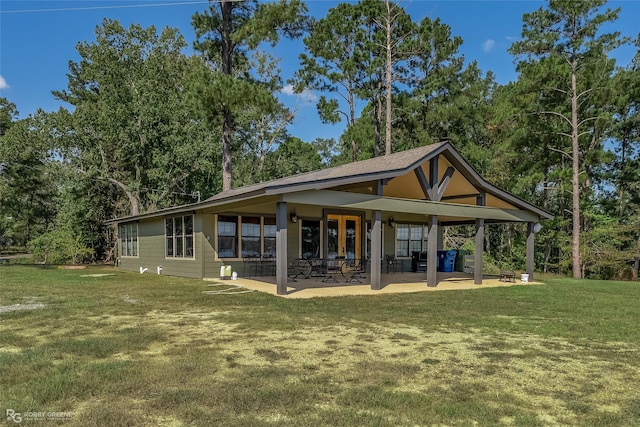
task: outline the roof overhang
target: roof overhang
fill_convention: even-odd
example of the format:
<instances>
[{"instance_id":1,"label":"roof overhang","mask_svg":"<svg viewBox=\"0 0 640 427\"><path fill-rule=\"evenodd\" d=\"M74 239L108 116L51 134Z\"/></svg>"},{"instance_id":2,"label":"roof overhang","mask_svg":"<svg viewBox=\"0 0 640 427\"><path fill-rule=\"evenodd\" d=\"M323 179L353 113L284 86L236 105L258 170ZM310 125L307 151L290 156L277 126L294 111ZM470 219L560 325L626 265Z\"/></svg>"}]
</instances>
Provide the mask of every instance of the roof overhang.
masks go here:
<instances>
[{"instance_id":1,"label":"roof overhang","mask_svg":"<svg viewBox=\"0 0 640 427\"><path fill-rule=\"evenodd\" d=\"M282 196L283 201L290 203L295 203L320 206L329 206L347 209L374 210L389 212L398 212L430 216L435 215L446 217L467 218L474 218L504 222L538 222L541 217L527 210L506 209L490 207L407 199L377 196L355 193L325 190L307 191L286 194Z\"/></svg>"}]
</instances>

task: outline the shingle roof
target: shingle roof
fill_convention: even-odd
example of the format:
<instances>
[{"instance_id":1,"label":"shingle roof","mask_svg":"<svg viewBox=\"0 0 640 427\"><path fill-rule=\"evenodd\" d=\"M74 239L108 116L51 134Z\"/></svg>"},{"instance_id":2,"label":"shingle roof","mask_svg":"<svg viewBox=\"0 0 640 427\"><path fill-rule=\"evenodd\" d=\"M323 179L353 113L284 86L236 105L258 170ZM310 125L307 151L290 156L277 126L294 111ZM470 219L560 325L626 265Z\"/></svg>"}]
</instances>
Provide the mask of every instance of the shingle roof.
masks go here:
<instances>
[{"instance_id":1,"label":"shingle roof","mask_svg":"<svg viewBox=\"0 0 640 427\"><path fill-rule=\"evenodd\" d=\"M446 152L449 160L475 186L508 201L519 208L535 212L542 217L549 218L554 217L541 209L485 181L462 157L448 142L441 142L388 155L311 172L291 176L233 189L219 193L201 202L166 209L129 217L110 220L108 223L113 223L134 218L145 218L220 205L234 201L267 195L278 195L298 191L327 189L345 184L360 183L381 179L393 178L414 169L423 162Z\"/></svg>"},{"instance_id":2,"label":"shingle roof","mask_svg":"<svg viewBox=\"0 0 640 427\"><path fill-rule=\"evenodd\" d=\"M291 176L221 192L213 196L205 201L214 201L256 192L262 192L271 189L280 189L284 187L293 189L298 186L316 184L318 189L339 185L341 179L347 178L352 179L360 177L364 181L369 174L378 178L382 175L389 174L410 168L415 164L422 161L447 143L442 142L392 154L315 171Z\"/></svg>"}]
</instances>

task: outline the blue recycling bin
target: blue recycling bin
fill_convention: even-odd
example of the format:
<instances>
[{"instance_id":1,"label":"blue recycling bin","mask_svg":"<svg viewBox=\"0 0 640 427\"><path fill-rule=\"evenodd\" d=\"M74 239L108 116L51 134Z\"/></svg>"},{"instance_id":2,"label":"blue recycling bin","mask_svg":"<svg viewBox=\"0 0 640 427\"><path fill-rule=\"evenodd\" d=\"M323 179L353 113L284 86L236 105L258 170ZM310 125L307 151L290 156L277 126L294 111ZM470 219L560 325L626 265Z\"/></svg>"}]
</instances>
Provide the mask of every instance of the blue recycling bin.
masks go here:
<instances>
[{"instance_id":1,"label":"blue recycling bin","mask_svg":"<svg viewBox=\"0 0 640 427\"><path fill-rule=\"evenodd\" d=\"M449 250L447 251L441 251L445 254L441 259L439 255L439 260L442 259L442 265L440 271L447 272L453 272L454 270L456 257L457 257L457 250Z\"/></svg>"}]
</instances>

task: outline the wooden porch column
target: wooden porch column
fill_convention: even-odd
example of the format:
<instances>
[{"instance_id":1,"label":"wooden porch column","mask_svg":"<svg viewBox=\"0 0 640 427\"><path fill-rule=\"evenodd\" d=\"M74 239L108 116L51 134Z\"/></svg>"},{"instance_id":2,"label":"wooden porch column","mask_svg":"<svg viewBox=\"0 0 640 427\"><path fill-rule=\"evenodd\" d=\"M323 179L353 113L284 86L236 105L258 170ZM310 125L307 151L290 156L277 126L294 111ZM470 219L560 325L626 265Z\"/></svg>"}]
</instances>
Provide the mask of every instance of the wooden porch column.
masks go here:
<instances>
[{"instance_id":1,"label":"wooden porch column","mask_svg":"<svg viewBox=\"0 0 640 427\"><path fill-rule=\"evenodd\" d=\"M277 295L287 295L287 258L288 254L287 243L287 221L288 217L287 212L287 202L277 202L276 211L276 275Z\"/></svg>"},{"instance_id":2,"label":"wooden porch column","mask_svg":"<svg viewBox=\"0 0 640 427\"><path fill-rule=\"evenodd\" d=\"M444 227L438 227L438 231L437 248L438 251L442 251L444 248Z\"/></svg>"},{"instance_id":3,"label":"wooden porch column","mask_svg":"<svg viewBox=\"0 0 640 427\"><path fill-rule=\"evenodd\" d=\"M535 237L534 226L535 224L532 222L527 222L527 230L526 253L526 271L529 276L529 280L533 280L534 268L534 235Z\"/></svg>"},{"instance_id":4,"label":"wooden porch column","mask_svg":"<svg viewBox=\"0 0 640 427\"><path fill-rule=\"evenodd\" d=\"M475 247L475 255L474 278L474 284L478 285L482 284L483 259L484 241L484 219L476 219Z\"/></svg>"},{"instance_id":5,"label":"wooden porch column","mask_svg":"<svg viewBox=\"0 0 640 427\"><path fill-rule=\"evenodd\" d=\"M427 285L430 287L436 287L438 284L438 274L437 270L438 264L438 256L437 252L438 242L438 215L432 215L429 221L427 251Z\"/></svg>"},{"instance_id":6,"label":"wooden porch column","mask_svg":"<svg viewBox=\"0 0 640 427\"><path fill-rule=\"evenodd\" d=\"M382 255L381 250L381 229L382 225L381 216L381 211L373 211L372 219L371 240L371 258L370 262L371 274L371 290L381 290L381 259Z\"/></svg>"},{"instance_id":7,"label":"wooden porch column","mask_svg":"<svg viewBox=\"0 0 640 427\"><path fill-rule=\"evenodd\" d=\"M478 218L476 220L475 247L475 255L474 278L474 284L478 285L482 285L483 271L483 263L484 241L484 228L485 226L484 219ZM481 193L477 198L476 204L479 206L485 206L485 194Z\"/></svg>"}]
</instances>

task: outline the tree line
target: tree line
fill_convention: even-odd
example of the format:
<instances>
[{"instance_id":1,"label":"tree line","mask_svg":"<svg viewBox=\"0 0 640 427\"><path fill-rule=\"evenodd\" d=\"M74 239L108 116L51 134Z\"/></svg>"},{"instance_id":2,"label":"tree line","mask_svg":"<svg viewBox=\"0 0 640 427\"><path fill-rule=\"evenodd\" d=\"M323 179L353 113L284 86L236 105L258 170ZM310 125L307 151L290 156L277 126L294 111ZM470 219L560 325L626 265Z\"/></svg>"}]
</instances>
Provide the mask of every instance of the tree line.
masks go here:
<instances>
[{"instance_id":1,"label":"tree line","mask_svg":"<svg viewBox=\"0 0 640 427\"><path fill-rule=\"evenodd\" d=\"M0 248L20 247L49 262L110 260L114 255L113 239L103 221L114 217L136 214L199 200L235 187L399 151L444 140L450 141L487 180L553 213L556 219L546 222L536 242L537 265L547 271L583 277L636 279L640 260L640 128L637 109L640 101L640 51L629 64L616 64L612 52L622 45L640 47L640 36L603 31L618 18L619 9L610 9L604 0L554 0L522 17L522 36L508 49L517 62L517 79L505 85L497 84L491 71L483 72L475 61L466 62L459 50L463 40L438 18L414 21L401 5L387 0L361 0L356 3L337 3L323 18L311 18L302 0L269 2L217 0L192 17L194 55L186 54L187 42L176 29L122 25L106 18L95 30L95 41L76 45L81 60L69 62L68 87L52 94L70 107L53 112L39 111L22 120L11 100L0 98ZM298 90L318 92L317 114L325 124L343 121L346 127L339 139L302 141L287 130L297 112L279 102L278 95L286 84ZM525 230L517 225L490 226L485 243L489 256L502 267L522 268ZM301 38L305 48L292 81L284 81L272 48L283 38ZM469 231L459 227L446 232L449 245L462 245Z\"/></svg>"}]
</instances>

